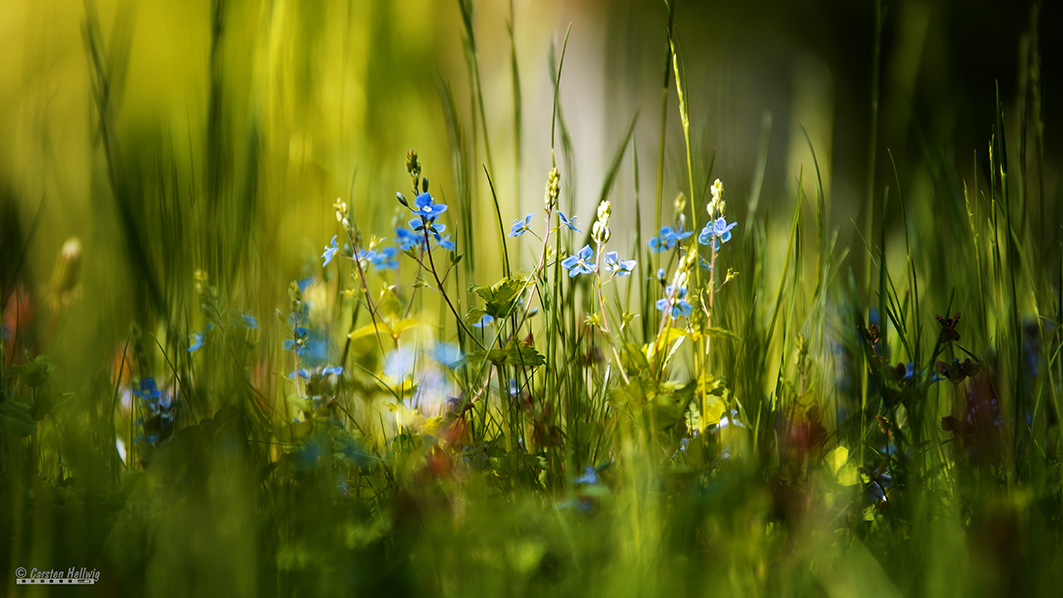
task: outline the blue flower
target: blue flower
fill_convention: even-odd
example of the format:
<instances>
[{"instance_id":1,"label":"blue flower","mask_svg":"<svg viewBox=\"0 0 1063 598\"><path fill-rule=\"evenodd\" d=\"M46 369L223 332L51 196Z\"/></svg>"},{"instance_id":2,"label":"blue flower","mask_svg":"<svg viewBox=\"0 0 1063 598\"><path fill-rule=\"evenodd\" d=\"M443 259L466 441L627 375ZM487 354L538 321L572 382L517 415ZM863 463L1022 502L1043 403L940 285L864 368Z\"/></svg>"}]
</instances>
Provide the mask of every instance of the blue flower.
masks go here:
<instances>
[{"instance_id":1,"label":"blue flower","mask_svg":"<svg viewBox=\"0 0 1063 598\"><path fill-rule=\"evenodd\" d=\"M321 257L325 259L324 260L323 267L326 267L331 260L338 251L337 243L336 241L337 237L334 235L331 241L331 246L326 246L324 252Z\"/></svg>"},{"instance_id":2,"label":"blue flower","mask_svg":"<svg viewBox=\"0 0 1063 598\"><path fill-rule=\"evenodd\" d=\"M418 247L423 242L423 238L417 235L409 229L401 227L395 229L395 243L398 244L400 249L405 252ZM422 222L418 219L413 220L419 224Z\"/></svg>"},{"instance_id":3,"label":"blue flower","mask_svg":"<svg viewBox=\"0 0 1063 598\"><path fill-rule=\"evenodd\" d=\"M452 251L455 249L455 244L451 241L449 235L445 236L441 235L446 229L446 225L429 222L427 227L427 231L431 236L430 238L434 240L437 247ZM414 234L420 235L424 235L426 230L425 222L417 218L409 220L409 224Z\"/></svg>"},{"instance_id":4,"label":"blue flower","mask_svg":"<svg viewBox=\"0 0 1063 598\"><path fill-rule=\"evenodd\" d=\"M709 245L711 241L714 250L718 250L722 244L727 242L731 239L732 235L730 231L737 225L737 222L728 223L724 217L720 217L715 220L707 224L701 231L698 238L699 243L703 245Z\"/></svg>"},{"instance_id":5,"label":"blue flower","mask_svg":"<svg viewBox=\"0 0 1063 598\"><path fill-rule=\"evenodd\" d=\"M392 380L399 381L403 381L414 376L417 359L417 353L407 345L403 345L389 353L385 356L383 368L382 368L384 376Z\"/></svg>"},{"instance_id":6,"label":"blue flower","mask_svg":"<svg viewBox=\"0 0 1063 598\"><path fill-rule=\"evenodd\" d=\"M448 343L442 342L437 342L434 347L433 352L433 357L436 361L445 366L452 369L456 368L461 362L463 357L459 346Z\"/></svg>"},{"instance_id":7,"label":"blue flower","mask_svg":"<svg viewBox=\"0 0 1063 598\"><path fill-rule=\"evenodd\" d=\"M294 338L287 339L283 341L282 346L283 350L294 350L298 356L303 356L307 351L307 345L309 330L305 327L296 325L293 329L293 334Z\"/></svg>"},{"instance_id":8,"label":"blue flower","mask_svg":"<svg viewBox=\"0 0 1063 598\"><path fill-rule=\"evenodd\" d=\"M397 253L397 249L393 247L388 247L375 251L371 251L372 255L366 257L376 270L385 269L398 269L398 263L395 259Z\"/></svg>"},{"instance_id":9,"label":"blue flower","mask_svg":"<svg viewBox=\"0 0 1063 598\"><path fill-rule=\"evenodd\" d=\"M140 389L133 391L134 394L152 403L151 399L159 399L162 395L161 391L157 389L154 379L149 377L150 378L142 378L140 382Z\"/></svg>"},{"instance_id":10,"label":"blue flower","mask_svg":"<svg viewBox=\"0 0 1063 598\"><path fill-rule=\"evenodd\" d=\"M655 278L660 284L665 284L667 277L667 273L664 268L658 268L656 273Z\"/></svg>"},{"instance_id":11,"label":"blue flower","mask_svg":"<svg viewBox=\"0 0 1063 598\"><path fill-rule=\"evenodd\" d=\"M612 272L617 276L627 276L631 274L636 264L636 260L620 260L617 251L611 251L606 253L605 258L605 265L606 269Z\"/></svg>"},{"instance_id":12,"label":"blue flower","mask_svg":"<svg viewBox=\"0 0 1063 598\"><path fill-rule=\"evenodd\" d=\"M374 267L374 270L389 269L397 269L398 263L395 259L398 250L392 246L378 250L370 250L364 251L359 254L359 258L368 262Z\"/></svg>"},{"instance_id":13,"label":"blue flower","mask_svg":"<svg viewBox=\"0 0 1063 598\"><path fill-rule=\"evenodd\" d=\"M585 469L584 474L575 480L575 483L579 485L595 485L599 483L599 479L597 475L597 472L593 466L586 466Z\"/></svg>"},{"instance_id":14,"label":"blue flower","mask_svg":"<svg viewBox=\"0 0 1063 598\"><path fill-rule=\"evenodd\" d=\"M297 285L300 293L304 293L310 284L312 284L314 280L313 277L308 277L297 281Z\"/></svg>"},{"instance_id":15,"label":"blue flower","mask_svg":"<svg viewBox=\"0 0 1063 598\"><path fill-rule=\"evenodd\" d=\"M333 374L337 375L337 376L342 374L343 368L340 366L325 366L322 371L322 376L325 376Z\"/></svg>"},{"instance_id":16,"label":"blue flower","mask_svg":"<svg viewBox=\"0 0 1063 598\"><path fill-rule=\"evenodd\" d=\"M562 265L568 272L570 278L585 273L590 274L596 271L595 265L592 261L594 254L593 249L588 245L584 245L576 255L571 255L562 261Z\"/></svg>"},{"instance_id":17,"label":"blue flower","mask_svg":"<svg viewBox=\"0 0 1063 598\"><path fill-rule=\"evenodd\" d=\"M258 329L258 324L256 318L248 312L241 315L241 322L244 327L248 329Z\"/></svg>"},{"instance_id":18,"label":"blue flower","mask_svg":"<svg viewBox=\"0 0 1063 598\"><path fill-rule=\"evenodd\" d=\"M714 233L725 243L729 241L731 237L730 231L738 224L735 222L727 223L726 218L720 217L714 221Z\"/></svg>"},{"instance_id":19,"label":"blue flower","mask_svg":"<svg viewBox=\"0 0 1063 598\"><path fill-rule=\"evenodd\" d=\"M528 226L535 213L530 213L523 218L515 220L511 228L511 230L508 236L513 237L518 237L530 230Z\"/></svg>"},{"instance_id":20,"label":"blue flower","mask_svg":"<svg viewBox=\"0 0 1063 598\"><path fill-rule=\"evenodd\" d=\"M435 204L429 193L425 192L417 196L414 203L417 209L413 210L413 214L422 217L432 221L449 208L444 204Z\"/></svg>"},{"instance_id":21,"label":"blue flower","mask_svg":"<svg viewBox=\"0 0 1063 598\"><path fill-rule=\"evenodd\" d=\"M308 371L304 368L298 368L298 369L290 373L288 377L293 380L297 375L304 379L309 379L310 375Z\"/></svg>"},{"instance_id":22,"label":"blue flower","mask_svg":"<svg viewBox=\"0 0 1063 598\"><path fill-rule=\"evenodd\" d=\"M666 296L656 301L655 306L660 311L668 311L671 304L670 314L673 319L681 315L688 317L692 316L693 307L685 298L687 294L686 286L675 289L674 285L668 285L665 290Z\"/></svg>"},{"instance_id":23,"label":"blue flower","mask_svg":"<svg viewBox=\"0 0 1063 598\"><path fill-rule=\"evenodd\" d=\"M194 352L202 347L206 333L192 333L190 337L192 341L188 349L189 354L190 353Z\"/></svg>"},{"instance_id":24,"label":"blue flower","mask_svg":"<svg viewBox=\"0 0 1063 598\"><path fill-rule=\"evenodd\" d=\"M658 236L651 238L649 245L652 252L656 253L672 249L676 246L677 242L690 236L693 232L684 230L681 225L674 230L670 227L662 227Z\"/></svg>"},{"instance_id":25,"label":"blue flower","mask_svg":"<svg viewBox=\"0 0 1063 598\"><path fill-rule=\"evenodd\" d=\"M484 314L481 318L477 323L473 324L474 327L481 328L491 324L494 320L494 317L487 314Z\"/></svg>"},{"instance_id":26,"label":"blue flower","mask_svg":"<svg viewBox=\"0 0 1063 598\"><path fill-rule=\"evenodd\" d=\"M437 246L443 249L450 251L455 251L455 245L450 239L450 235L442 236L438 234L432 234Z\"/></svg>"},{"instance_id":27,"label":"blue flower","mask_svg":"<svg viewBox=\"0 0 1063 598\"><path fill-rule=\"evenodd\" d=\"M567 218L560 210L557 211L559 218L560 226L565 226L569 228L569 229L578 233L581 233L580 229L576 228L575 223L577 216L573 216L571 219Z\"/></svg>"}]
</instances>

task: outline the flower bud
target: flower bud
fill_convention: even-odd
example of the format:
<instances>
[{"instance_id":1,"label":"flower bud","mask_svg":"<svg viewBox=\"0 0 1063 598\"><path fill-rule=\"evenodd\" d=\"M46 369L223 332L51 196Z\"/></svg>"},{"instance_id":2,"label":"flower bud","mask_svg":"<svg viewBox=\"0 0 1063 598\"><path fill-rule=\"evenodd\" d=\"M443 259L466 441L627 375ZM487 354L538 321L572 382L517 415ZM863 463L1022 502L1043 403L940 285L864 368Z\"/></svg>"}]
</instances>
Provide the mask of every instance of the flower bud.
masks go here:
<instances>
[{"instance_id":1,"label":"flower bud","mask_svg":"<svg viewBox=\"0 0 1063 598\"><path fill-rule=\"evenodd\" d=\"M559 188L560 176L557 168L552 168L548 176L544 201L547 211L549 211L556 205L559 194Z\"/></svg>"},{"instance_id":2,"label":"flower bud","mask_svg":"<svg viewBox=\"0 0 1063 598\"><path fill-rule=\"evenodd\" d=\"M68 305L73 297L79 284L82 246L80 241L77 237L72 237L64 243L54 269L51 290L56 307Z\"/></svg>"},{"instance_id":3,"label":"flower bud","mask_svg":"<svg viewBox=\"0 0 1063 598\"><path fill-rule=\"evenodd\" d=\"M409 174L416 179L420 176L421 168L416 150L411 148L406 155L406 167Z\"/></svg>"},{"instance_id":4,"label":"flower bud","mask_svg":"<svg viewBox=\"0 0 1063 598\"><path fill-rule=\"evenodd\" d=\"M609 227L609 218L611 214L611 204L608 200L604 200L599 205L597 211L597 219L592 228L592 238L599 244L603 244L607 242L611 235Z\"/></svg>"}]
</instances>

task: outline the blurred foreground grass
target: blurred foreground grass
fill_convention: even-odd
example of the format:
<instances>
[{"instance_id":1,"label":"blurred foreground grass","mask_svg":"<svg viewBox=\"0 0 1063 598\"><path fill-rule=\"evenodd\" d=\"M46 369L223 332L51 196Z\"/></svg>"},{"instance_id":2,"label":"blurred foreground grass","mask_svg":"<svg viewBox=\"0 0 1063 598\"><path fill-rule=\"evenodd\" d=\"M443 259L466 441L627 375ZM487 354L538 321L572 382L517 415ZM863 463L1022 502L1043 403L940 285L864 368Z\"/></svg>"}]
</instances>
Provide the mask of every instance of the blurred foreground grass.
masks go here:
<instances>
[{"instance_id":1,"label":"blurred foreground grass","mask_svg":"<svg viewBox=\"0 0 1063 598\"><path fill-rule=\"evenodd\" d=\"M785 115L766 114L731 147L709 132L737 126L715 120L708 101L730 90L707 92L697 24L681 5L624 3L620 12L647 19L630 44L655 48L618 78L634 92L590 94L596 71L578 29L550 38L561 16L586 24L594 4L334 3L320 6L216 0L172 6L149 2L12 4L2 9L8 59L3 77L2 257L3 347L0 384L0 564L8 595L47 593L48 586L15 585L16 568L98 570L97 595L533 594L538 595L945 595L1052 594L1063 576L1060 441L1061 198L1044 94L1037 6L1013 49L1022 67L1012 90L997 88L993 110L979 116L989 136L980 148L957 147L942 123L911 125L906 137L879 124L904 121L892 110L916 93L889 89L880 67L903 63L905 47L882 42L898 25L882 6L869 7L868 67L866 123L817 107L825 68L804 58ZM853 168L843 127L861 126L867 169Z\"/></svg>"}]
</instances>

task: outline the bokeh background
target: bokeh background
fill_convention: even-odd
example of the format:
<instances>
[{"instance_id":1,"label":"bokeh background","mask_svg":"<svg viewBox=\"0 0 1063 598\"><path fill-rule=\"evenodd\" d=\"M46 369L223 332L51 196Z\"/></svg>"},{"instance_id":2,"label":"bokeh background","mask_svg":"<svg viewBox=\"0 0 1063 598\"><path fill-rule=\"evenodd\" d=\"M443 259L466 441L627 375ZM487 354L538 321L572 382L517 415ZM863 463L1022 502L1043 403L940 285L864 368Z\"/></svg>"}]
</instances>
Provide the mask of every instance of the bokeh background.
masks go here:
<instances>
[{"instance_id":1,"label":"bokeh background","mask_svg":"<svg viewBox=\"0 0 1063 598\"><path fill-rule=\"evenodd\" d=\"M333 230L330 206L335 197L351 198L365 229L385 234L395 213L394 190L405 189L403 152L416 146L438 195L456 195L451 150L437 80L450 85L467 143L474 135L461 15L457 3L412 0L407 2L89 2L5 2L0 13L0 188L3 198L6 291L19 238L28 242L22 278L46 278L65 238L77 235L83 242L85 297L92 297L92 312L128 313L140 283L126 266L137 246L125 244L123 218L135 217L144 259L159 271L160 285L204 267L219 276L251 266L254 296L284 299L285 281L302 275ZM850 243L867 194L875 3L819 0L810 2L679 2L676 15L688 75L696 151L740 202L748 197L765 131L769 130L762 201L789 203L801 165L812 167L805 129L819 160L833 222ZM574 171L563 173L582 221L590 219L604 173L635 112L643 196L652 199L667 12L660 1L520 1L478 3L474 17L492 157L505 222L538 207L550 158L550 49L572 28L561 86L562 109L572 133ZM1058 121L1049 110L1060 93L1058 36L1040 35L1040 72L1029 72L1031 3L902 1L886 3L882 48L878 146L892 151L902 185L932 189L945 183L933 172L940 152L971 180L992 131L997 84L1006 119L1014 125L1031 84L1042 87L1046 164L1061 152ZM675 98L669 116L665 202L686 186ZM520 76L522 142L515 146L510 24ZM90 27L98 33L107 82L104 90L88 44ZM1060 23L1059 8L1049 2L1039 14L1042 31ZM892 181L887 152L879 150L875 176L881 185ZM1049 171L1044 181L1051 208L1059 197L1059 180ZM111 176L133 185L116 201ZM180 255L168 255L163 234L179 239ZM188 210L188 226L174 230L175 210ZM631 194L631 168L624 167L620 188ZM477 166L471 183L482 192L485 178ZM476 165L487 160L479 141Z\"/></svg>"}]
</instances>

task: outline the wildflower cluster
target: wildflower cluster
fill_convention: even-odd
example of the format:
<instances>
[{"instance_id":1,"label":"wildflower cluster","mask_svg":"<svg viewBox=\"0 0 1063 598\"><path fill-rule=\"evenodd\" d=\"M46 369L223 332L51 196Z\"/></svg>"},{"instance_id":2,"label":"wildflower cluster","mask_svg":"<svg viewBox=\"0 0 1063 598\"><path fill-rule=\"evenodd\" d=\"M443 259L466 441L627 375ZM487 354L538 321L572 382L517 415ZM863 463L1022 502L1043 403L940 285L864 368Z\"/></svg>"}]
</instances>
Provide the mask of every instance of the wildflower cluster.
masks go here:
<instances>
[{"instance_id":1,"label":"wildflower cluster","mask_svg":"<svg viewBox=\"0 0 1063 598\"><path fill-rule=\"evenodd\" d=\"M287 351L293 351L296 356L297 370L298 368L298 358L306 354L308 350L309 330L304 324L308 316L307 306L303 302L303 293L306 287L311 282L310 278L302 281L293 281L289 287L290 310L290 320L292 337L283 341L282 348Z\"/></svg>"},{"instance_id":2,"label":"wildflower cluster","mask_svg":"<svg viewBox=\"0 0 1063 598\"><path fill-rule=\"evenodd\" d=\"M675 249L679 241L688 237L693 233L690 231L685 231L681 225L674 228L670 227L662 227L658 235L650 239L649 246L652 253L659 253L668 250Z\"/></svg>"},{"instance_id":3,"label":"wildflower cluster","mask_svg":"<svg viewBox=\"0 0 1063 598\"><path fill-rule=\"evenodd\" d=\"M723 183L717 178L711 189L711 200L707 206L707 210L710 220L700 232L698 240L701 245L711 245L715 257L715 252L719 251L722 245L731 239L731 230L736 226L737 222L728 223L724 215L725 203L723 196Z\"/></svg>"},{"instance_id":4,"label":"wildflower cluster","mask_svg":"<svg viewBox=\"0 0 1063 598\"><path fill-rule=\"evenodd\" d=\"M453 251L456 247L448 235L442 235L446 230L446 225L437 222L438 217L449 209L446 204L436 203L427 190L416 196L412 208L401 193L396 193L400 203L410 209L414 217L408 221L408 228L396 227L394 241L406 252L418 247L425 248L438 247L448 251ZM427 187L427 179L424 179L424 186Z\"/></svg>"},{"instance_id":5,"label":"wildflower cluster","mask_svg":"<svg viewBox=\"0 0 1063 598\"><path fill-rule=\"evenodd\" d=\"M691 317L693 313L693 305L687 300L688 287L690 280L690 274L693 268L693 261L698 258L696 251L688 250L679 261L678 267L672 282L665 287L665 296L656 301L655 306L658 311L664 312L665 316L674 319L680 316ZM660 271L659 276L663 278L664 274Z\"/></svg>"},{"instance_id":6,"label":"wildflower cluster","mask_svg":"<svg viewBox=\"0 0 1063 598\"><path fill-rule=\"evenodd\" d=\"M233 309L223 309L219 302L218 290L209 284L209 278L206 272L202 270L196 270L194 274L195 287L199 296L201 309L208 319L203 332L193 331L189 336L189 343L188 352L193 353L203 348L210 333L214 330L216 323L219 328L242 329L248 331L258 329L257 319L248 311L240 311Z\"/></svg>"},{"instance_id":7,"label":"wildflower cluster","mask_svg":"<svg viewBox=\"0 0 1063 598\"><path fill-rule=\"evenodd\" d=\"M685 230L686 219L685 216L686 202L687 202L685 194L680 193L677 197L674 203L674 209L675 227L666 226L661 228L657 236L650 238L649 245L651 252L658 253L677 248L682 240L687 238L692 235L692 231Z\"/></svg>"},{"instance_id":8,"label":"wildflower cluster","mask_svg":"<svg viewBox=\"0 0 1063 598\"><path fill-rule=\"evenodd\" d=\"M581 274L594 274L599 272L599 265L603 258L605 270L614 276L627 276L632 273L636 264L636 260L622 260L617 251L603 252L602 248L607 243L611 236L609 221L611 214L611 202L604 200L599 205L597 209L597 218L592 227L592 238L596 243L597 251L587 243L575 253L562 260L561 265L568 273L569 278L573 278ZM575 218L571 220L564 220L564 216L560 215L563 224L579 232L571 223Z\"/></svg>"},{"instance_id":9,"label":"wildflower cluster","mask_svg":"<svg viewBox=\"0 0 1063 598\"><path fill-rule=\"evenodd\" d=\"M150 446L154 446L168 439L172 436L174 428L174 415L175 405L172 395L157 388L154 378L146 377L140 380L139 388L132 392L139 400L142 415L134 423L142 428L143 435L135 439L138 442L145 442Z\"/></svg>"}]
</instances>

